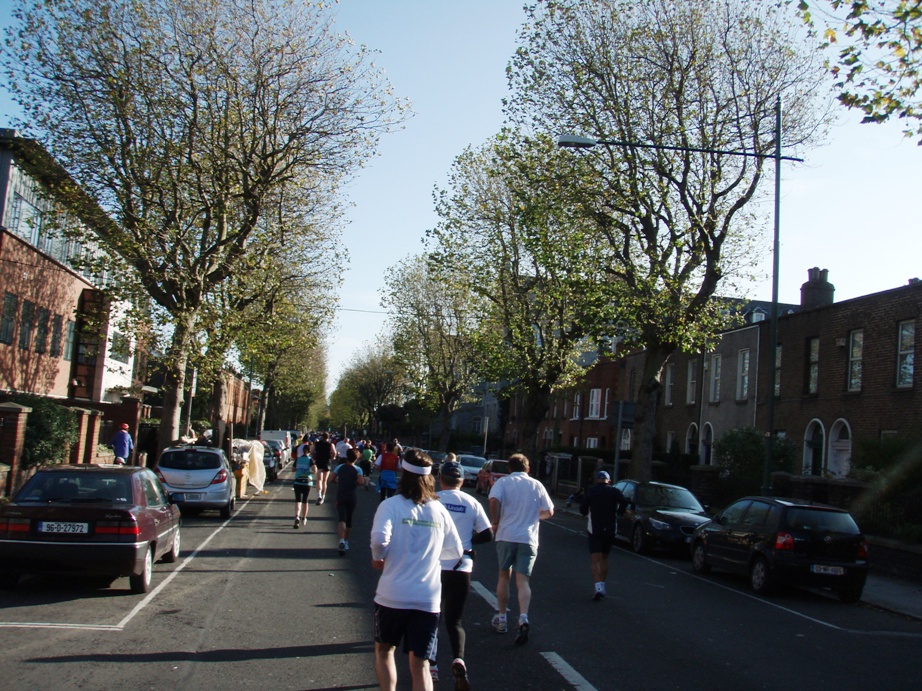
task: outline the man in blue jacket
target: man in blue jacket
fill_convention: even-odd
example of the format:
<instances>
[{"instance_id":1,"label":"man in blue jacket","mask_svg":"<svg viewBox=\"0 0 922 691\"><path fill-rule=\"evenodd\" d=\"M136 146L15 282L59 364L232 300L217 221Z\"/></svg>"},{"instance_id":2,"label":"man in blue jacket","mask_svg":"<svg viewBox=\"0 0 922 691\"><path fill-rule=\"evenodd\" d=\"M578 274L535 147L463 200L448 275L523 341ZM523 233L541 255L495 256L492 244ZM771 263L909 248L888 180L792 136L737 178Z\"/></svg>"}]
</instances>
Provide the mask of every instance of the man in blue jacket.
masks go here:
<instances>
[{"instance_id":1,"label":"man in blue jacket","mask_svg":"<svg viewBox=\"0 0 922 691\"><path fill-rule=\"evenodd\" d=\"M129 425L123 423L115 434L109 445L114 451L116 464L124 465L130 459L134 446L133 441L128 431Z\"/></svg>"}]
</instances>

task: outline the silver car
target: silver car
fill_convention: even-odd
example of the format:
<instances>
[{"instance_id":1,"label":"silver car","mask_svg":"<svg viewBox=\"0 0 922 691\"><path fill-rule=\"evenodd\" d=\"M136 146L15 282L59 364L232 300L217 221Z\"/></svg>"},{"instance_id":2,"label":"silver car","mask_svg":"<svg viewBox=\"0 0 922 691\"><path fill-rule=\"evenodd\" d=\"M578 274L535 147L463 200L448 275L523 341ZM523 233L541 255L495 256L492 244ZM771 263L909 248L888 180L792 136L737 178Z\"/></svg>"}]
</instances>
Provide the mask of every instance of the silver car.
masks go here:
<instances>
[{"instance_id":1,"label":"silver car","mask_svg":"<svg viewBox=\"0 0 922 691\"><path fill-rule=\"evenodd\" d=\"M476 486L478 474L483 466L487 461L486 457L466 454L459 454L456 459L462 467L463 475L463 484L466 486Z\"/></svg>"},{"instance_id":2,"label":"silver car","mask_svg":"<svg viewBox=\"0 0 922 691\"><path fill-rule=\"evenodd\" d=\"M235 495L236 481L230 465L222 449L202 446L181 445L168 448L163 451L154 470L168 494L177 493L177 505L184 510L199 510L212 509L220 511L221 518L229 518L235 506Z\"/></svg>"}]
</instances>

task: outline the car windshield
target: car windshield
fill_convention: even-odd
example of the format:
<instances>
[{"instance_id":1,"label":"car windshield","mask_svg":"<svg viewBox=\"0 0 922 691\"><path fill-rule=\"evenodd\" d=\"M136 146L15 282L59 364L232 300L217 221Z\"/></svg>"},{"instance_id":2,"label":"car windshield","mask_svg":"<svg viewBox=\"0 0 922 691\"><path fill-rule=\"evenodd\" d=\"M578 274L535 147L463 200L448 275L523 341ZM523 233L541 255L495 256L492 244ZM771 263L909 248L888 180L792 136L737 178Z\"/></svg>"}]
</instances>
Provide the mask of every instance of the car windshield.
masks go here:
<instances>
[{"instance_id":1,"label":"car windshield","mask_svg":"<svg viewBox=\"0 0 922 691\"><path fill-rule=\"evenodd\" d=\"M213 470L221 467L221 463L219 455L214 453L207 453L191 450L165 452L161 457L157 467L165 469L193 471L196 470Z\"/></svg>"},{"instance_id":2,"label":"car windshield","mask_svg":"<svg viewBox=\"0 0 922 691\"><path fill-rule=\"evenodd\" d=\"M662 508L681 509L697 512L704 512L703 508L691 492L683 488L653 485L638 486L637 497L637 503L641 505L654 506Z\"/></svg>"},{"instance_id":3,"label":"car windshield","mask_svg":"<svg viewBox=\"0 0 922 691\"><path fill-rule=\"evenodd\" d=\"M786 522L788 527L793 530L808 530L825 531L853 534L858 535L861 531L849 513L816 508L791 508L788 513Z\"/></svg>"},{"instance_id":4,"label":"car windshield","mask_svg":"<svg viewBox=\"0 0 922 691\"><path fill-rule=\"evenodd\" d=\"M488 459L482 457L465 455L458 456L458 461L462 466L479 470Z\"/></svg>"},{"instance_id":5,"label":"car windshield","mask_svg":"<svg viewBox=\"0 0 922 691\"><path fill-rule=\"evenodd\" d=\"M499 474L510 474L508 462L504 461L493 461L491 465L491 472Z\"/></svg>"},{"instance_id":6,"label":"car windshield","mask_svg":"<svg viewBox=\"0 0 922 691\"><path fill-rule=\"evenodd\" d=\"M127 475L115 475L79 473L39 473L33 476L17 495L15 501L20 502L51 502L90 503L107 502L130 503L131 496L130 479Z\"/></svg>"}]
</instances>

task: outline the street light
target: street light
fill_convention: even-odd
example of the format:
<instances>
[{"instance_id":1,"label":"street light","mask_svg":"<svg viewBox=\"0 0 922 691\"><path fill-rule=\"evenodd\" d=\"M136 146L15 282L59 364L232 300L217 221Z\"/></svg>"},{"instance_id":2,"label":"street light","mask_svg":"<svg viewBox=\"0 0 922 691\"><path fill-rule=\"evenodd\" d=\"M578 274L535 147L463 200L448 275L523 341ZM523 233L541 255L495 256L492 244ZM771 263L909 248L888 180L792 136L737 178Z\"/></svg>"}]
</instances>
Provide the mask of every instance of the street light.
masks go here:
<instances>
[{"instance_id":1,"label":"street light","mask_svg":"<svg viewBox=\"0 0 922 691\"><path fill-rule=\"evenodd\" d=\"M775 150L771 155L754 152L674 146L623 141L594 139L576 135L562 135L558 137L557 145L566 148L591 148L597 145L624 146L672 151L721 154L765 159L772 158L775 162L774 219L772 291L770 341L772 360L769 376L769 393L767 407L767 428L761 492L765 496L771 496L771 472L772 440L775 410L775 373L777 365L779 260L780 212L780 163L783 160L803 163L803 159L781 155L781 101L779 95L775 104Z\"/></svg>"}]
</instances>

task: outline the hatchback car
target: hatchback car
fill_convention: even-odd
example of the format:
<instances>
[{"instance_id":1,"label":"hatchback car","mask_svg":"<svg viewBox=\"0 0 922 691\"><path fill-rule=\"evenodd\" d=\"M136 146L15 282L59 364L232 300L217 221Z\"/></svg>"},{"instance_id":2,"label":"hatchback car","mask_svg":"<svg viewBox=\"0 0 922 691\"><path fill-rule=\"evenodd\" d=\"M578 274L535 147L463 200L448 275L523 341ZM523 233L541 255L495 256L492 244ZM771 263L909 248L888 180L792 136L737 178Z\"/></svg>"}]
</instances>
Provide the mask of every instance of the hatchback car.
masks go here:
<instances>
[{"instance_id":1,"label":"hatchback car","mask_svg":"<svg viewBox=\"0 0 922 691\"><path fill-rule=\"evenodd\" d=\"M236 480L231 467L223 450L213 447L181 445L164 449L154 469L167 492L172 493L182 493L177 502L183 510L218 510L222 518L229 518L235 506L235 494Z\"/></svg>"},{"instance_id":2,"label":"hatchback car","mask_svg":"<svg viewBox=\"0 0 922 691\"><path fill-rule=\"evenodd\" d=\"M510 473L508 461L504 460L488 460L481 468L478 474L475 491L479 494L488 494L496 480Z\"/></svg>"},{"instance_id":3,"label":"hatchback car","mask_svg":"<svg viewBox=\"0 0 922 691\"><path fill-rule=\"evenodd\" d=\"M748 575L752 590L760 594L768 594L776 583L831 588L845 603L860 600L865 583L868 569L868 543L851 515L844 510L803 500L756 497L746 497L733 503L695 531L691 549L693 568L704 575L713 567Z\"/></svg>"},{"instance_id":4,"label":"hatchback car","mask_svg":"<svg viewBox=\"0 0 922 691\"><path fill-rule=\"evenodd\" d=\"M487 460L485 457L466 454L461 454L457 456L457 460L462 467L463 475L463 484L467 486L476 486L478 474Z\"/></svg>"},{"instance_id":5,"label":"hatchback car","mask_svg":"<svg viewBox=\"0 0 922 691\"><path fill-rule=\"evenodd\" d=\"M692 492L682 486L653 482L641 482L633 480L621 480L614 485L621 491L627 502L627 507L623 516L618 518L616 537L628 541L635 552L642 553L650 547L657 547L679 550L686 555L695 529L700 525L710 520L705 509Z\"/></svg>"},{"instance_id":6,"label":"hatchback car","mask_svg":"<svg viewBox=\"0 0 922 691\"><path fill-rule=\"evenodd\" d=\"M180 513L153 472L145 468L86 464L48 467L38 469L9 504L0 507L0 586L15 587L23 573L73 574L105 577L111 580L127 576L133 593L146 593L151 584L153 563L159 559L170 563L178 559L180 548Z\"/></svg>"}]
</instances>

